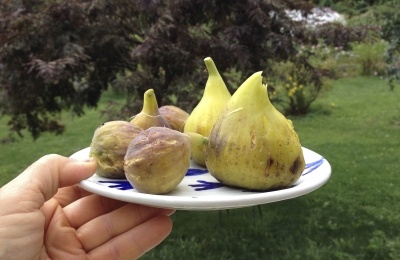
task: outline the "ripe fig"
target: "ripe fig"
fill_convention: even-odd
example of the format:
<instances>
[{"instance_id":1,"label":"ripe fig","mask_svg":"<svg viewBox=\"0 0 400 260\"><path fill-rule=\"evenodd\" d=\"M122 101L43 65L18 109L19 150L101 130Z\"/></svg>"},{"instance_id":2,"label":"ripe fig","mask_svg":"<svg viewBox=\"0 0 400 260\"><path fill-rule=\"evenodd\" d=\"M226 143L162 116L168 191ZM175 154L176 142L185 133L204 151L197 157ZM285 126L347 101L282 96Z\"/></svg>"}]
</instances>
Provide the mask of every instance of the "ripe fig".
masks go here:
<instances>
[{"instance_id":1,"label":"ripe fig","mask_svg":"<svg viewBox=\"0 0 400 260\"><path fill-rule=\"evenodd\" d=\"M158 127L158 126L171 128L171 127L166 118L161 115L158 108L158 104L153 89L148 89L144 94L144 101L142 111L138 114L132 118L131 123L138 126L144 130L153 127Z\"/></svg>"},{"instance_id":2,"label":"ripe fig","mask_svg":"<svg viewBox=\"0 0 400 260\"><path fill-rule=\"evenodd\" d=\"M90 157L93 157L98 163L96 174L102 177L111 178L125 178L124 169L124 157L130 141L138 134L142 131L140 128L126 121L111 121L103 124L96 129L94 133L90 147Z\"/></svg>"},{"instance_id":3,"label":"ripe fig","mask_svg":"<svg viewBox=\"0 0 400 260\"><path fill-rule=\"evenodd\" d=\"M159 111L162 116L167 119L172 129L178 131L183 132L185 123L189 116L189 114L185 111L178 107L171 105L167 105L159 108Z\"/></svg>"},{"instance_id":4,"label":"ripe fig","mask_svg":"<svg viewBox=\"0 0 400 260\"><path fill-rule=\"evenodd\" d=\"M187 120L184 128L184 132L195 132L207 137L209 136L212 127L226 103L227 103L231 96L213 61L209 56L204 59L208 73L208 77L203 96L197 106L193 110ZM201 165L205 165L205 147L203 146L192 149L192 159Z\"/></svg>"},{"instance_id":5,"label":"ripe fig","mask_svg":"<svg viewBox=\"0 0 400 260\"><path fill-rule=\"evenodd\" d=\"M124 166L126 177L133 187L142 193L155 194L165 194L171 192L183 179L190 165L190 160L192 141L205 144L207 139L199 135L195 135L194 138L178 131L163 127L151 127L137 135L130 143L125 156L125 162Z\"/></svg>"},{"instance_id":6,"label":"ripe fig","mask_svg":"<svg viewBox=\"0 0 400 260\"><path fill-rule=\"evenodd\" d=\"M247 79L236 91L220 114L211 131L206 152L206 165L211 175L224 184L244 188L256 190L265 190L280 189L289 187L299 179L305 167L304 157L298 136L294 130L292 122L284 117L271 103L268 97L266 86L262 84L261 72L257 72Z\"/></svg>"}]
</instances>

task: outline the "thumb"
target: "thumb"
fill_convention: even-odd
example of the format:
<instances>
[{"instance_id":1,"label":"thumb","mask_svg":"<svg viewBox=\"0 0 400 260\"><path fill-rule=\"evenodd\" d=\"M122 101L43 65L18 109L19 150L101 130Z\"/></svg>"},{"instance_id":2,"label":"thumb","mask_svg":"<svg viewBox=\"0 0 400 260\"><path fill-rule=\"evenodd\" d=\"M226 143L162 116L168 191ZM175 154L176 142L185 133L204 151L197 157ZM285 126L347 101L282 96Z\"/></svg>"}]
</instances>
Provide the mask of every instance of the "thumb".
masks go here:
<instances>
[{"instance_id":1,"label":"thumb","mask_svg":"<svg viewBox=\"0 0 400 260\"><path fill-rule=\"evenodd\" d=\"M97 165L95 161L91 159L84 161L79 161L59 155L52 154L50 155L46 155L35 162L16 178L1 189L2 196L6 193L11 191L23 200L29 200L38 203L36 207L40 207L48 200L54 196L59 188L73 185L93 175L96 169Z\"/></svg>"}]
</instances>

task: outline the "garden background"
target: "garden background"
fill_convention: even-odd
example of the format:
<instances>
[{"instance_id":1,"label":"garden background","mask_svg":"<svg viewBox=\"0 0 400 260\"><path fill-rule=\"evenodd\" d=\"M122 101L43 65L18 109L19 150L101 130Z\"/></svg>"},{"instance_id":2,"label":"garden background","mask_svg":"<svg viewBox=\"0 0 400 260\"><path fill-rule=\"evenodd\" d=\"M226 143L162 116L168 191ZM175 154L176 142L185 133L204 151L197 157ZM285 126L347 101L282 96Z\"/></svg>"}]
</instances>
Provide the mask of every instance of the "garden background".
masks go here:
<instances>
[{"instance_id":1,"label":"garden background","mask_svg":"<svg viewBox=\"0 0 400 260\"><path fill-rule=\"evenodd\" d=\"M398 174L400 170L400 88L398 82L399 32L399 19L394 12L396 1L313 1L321 6L331 6L345 18L346 24L334 23L333 28L341 29L332 40L320 33L314 39L312 33L305 38L287 35L294 43L287 46L291 51L282 52L282 56L257 65L265 65L265 82L270 85L269 96L276 106L292 120L302 145L324 156L332 166L332 176L324 186L309 194L290 200L248 208L225 211L192 212L178 210L172 217L175 226L170 236L156 248L145 255L143 259L367 259L400 259L400 207L397 203L400 197ZM133 79L138 76L141 80L152 62L146 60L129 66L142 69L120 71L111 83L99 92L98 101L94 100L92 106L82 101L82 106L61 105L58 113L45 106L42 111L49 111L47 116L37 116L40 120L36 122L23 119L4 98L10 92L5 83L13 81L4 64L11 66L5 51L10 55L10 46L2 42L1 102L0 136L2 143L0 155L0 185L5 184L42 155L55 153L67 156L90 145L93 132L100 124L117 116L126 118L139 112L142 81ZM160 103L182 106L189 111L201 96L207 74L186 74L182 72L181 76L170 80L180 87L166 89ZM64 70L42 70L51 62L41 63L37 56L30 68L34 71L37 67L39 77L15 78L32 87L62 84L65 78L56 73ZM253 65L236 67L224 62L220 69L233 92L247 72L258 67ZM90 86L90 79L79 79L74 82L76 92L85 95ZM76 76L76 68L85 71L85 66L96 66L100 63L80 64L85 59L83 51L75 68L71 68L68 75ZM250 64L254 57L243 47L244 43L235 50L244 50L243 58L248 56ZM216 56L215 60L218 68L223 57ZM163 79L156 78L156 83L165 82L165 70ZM293 52L295 57L287 57L283 54ZM190 92L189 101L181 98ZM186 83L199 79L196 84ZM2 20L2 29L7 28ZM65 101L58 99L60 105ZM55 1L59 4L67 1ZM154 79L154 74L147 78ZM21 100L21 107L26 102ZM96 71L94 67L87 70Z\"/></svg>"}]
</instances>

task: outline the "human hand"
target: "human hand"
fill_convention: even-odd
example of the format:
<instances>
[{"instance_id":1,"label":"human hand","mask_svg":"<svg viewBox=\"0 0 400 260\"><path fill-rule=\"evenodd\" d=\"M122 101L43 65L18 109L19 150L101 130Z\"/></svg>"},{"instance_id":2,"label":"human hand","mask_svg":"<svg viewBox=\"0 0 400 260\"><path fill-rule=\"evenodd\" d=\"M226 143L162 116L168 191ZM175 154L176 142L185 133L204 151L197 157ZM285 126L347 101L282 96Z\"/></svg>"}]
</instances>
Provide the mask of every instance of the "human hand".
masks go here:
<instances>
[{"instance_id":1,"label":"human hand","mask_svg":"<svg viewBox=\"0 0 400 260\"><path fill-rule=\"evenodd\" d=\"M175 210L160 209L118 201L87 192L76 185L80 181L91 176L96 171L96 162L92 161L83 162L57 155L46 155L31 165L24 172L0 189L0 259L128 259L135 259L139 257L162 241L171 231L172 223L169 217Z\"/></svg>"}]
</instances>

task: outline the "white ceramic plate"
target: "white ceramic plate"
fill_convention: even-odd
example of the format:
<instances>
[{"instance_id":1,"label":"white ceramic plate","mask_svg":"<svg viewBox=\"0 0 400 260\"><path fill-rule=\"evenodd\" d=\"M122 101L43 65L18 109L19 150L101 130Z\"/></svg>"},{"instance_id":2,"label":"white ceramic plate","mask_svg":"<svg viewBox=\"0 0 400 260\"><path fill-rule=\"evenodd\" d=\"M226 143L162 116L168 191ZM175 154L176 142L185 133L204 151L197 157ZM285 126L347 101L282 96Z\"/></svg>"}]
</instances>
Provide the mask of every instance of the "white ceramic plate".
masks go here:
<instances>
[{"instance_id":1,"label":"white ceramic plate","mask_svg":"<svg viewBox=\"0 0 400 260\"><path fill-rule=\"evenodd\" d=\"M95 174L91 177L85 180L81 181L79 185L86 190L100 195L118 200L157 207L166 208L171 208L179 210L216 210L238 208L246 207L274 202L294 198L306 194L317 189L327 182L331 174L331 167L327 160L320 155L306 148L303 148L304 155L306 163L306 168L297 182L290 188L275 191L259 192L227 187L218 182L206 169L193 163L182 181L173 192L166 195L154 195L141 193L134 189L127 180L102 178ZM81 159L88 158L90 148L86 148L75 153L71 157L77 159Z\"/></svg>"}]
</instances>

